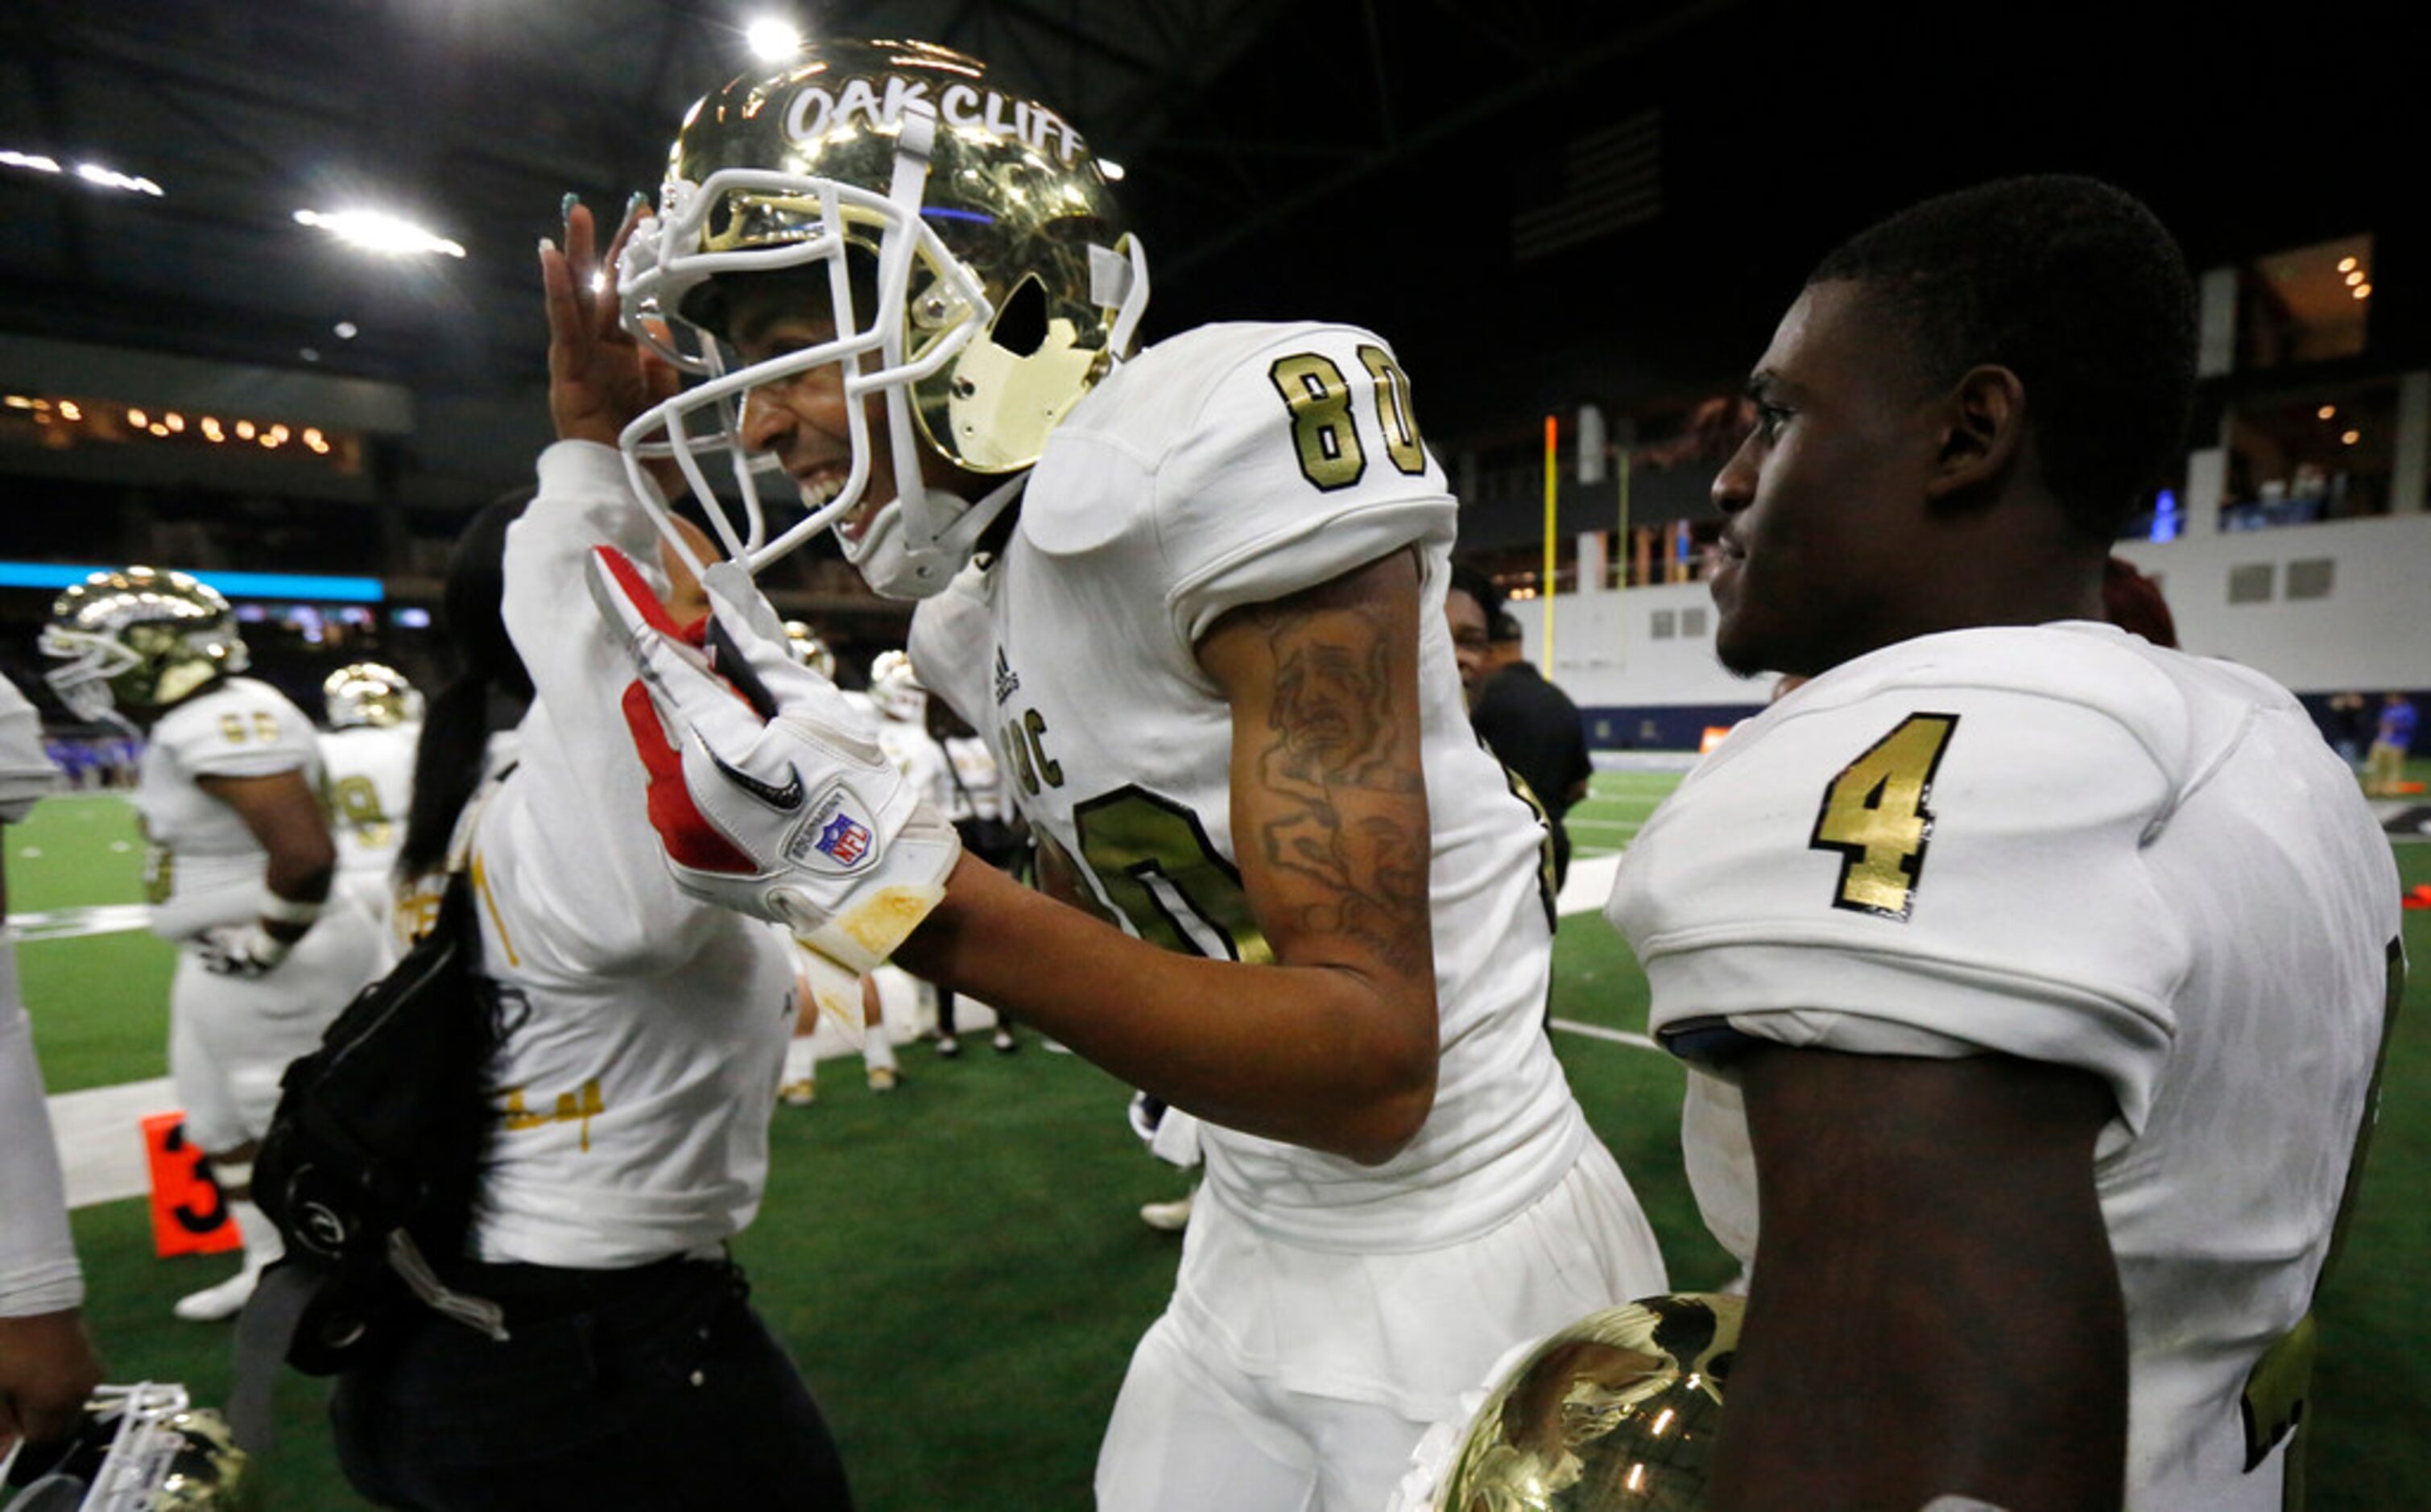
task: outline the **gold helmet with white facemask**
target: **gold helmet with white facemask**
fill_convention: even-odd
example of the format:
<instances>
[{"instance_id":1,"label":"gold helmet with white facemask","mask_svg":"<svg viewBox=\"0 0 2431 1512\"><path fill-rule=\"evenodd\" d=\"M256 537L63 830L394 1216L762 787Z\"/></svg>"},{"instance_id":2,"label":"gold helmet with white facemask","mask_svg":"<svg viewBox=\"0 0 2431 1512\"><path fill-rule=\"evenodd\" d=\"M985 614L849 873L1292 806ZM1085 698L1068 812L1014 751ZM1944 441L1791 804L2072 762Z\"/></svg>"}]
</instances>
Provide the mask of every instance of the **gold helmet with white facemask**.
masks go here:
<instances>
[{"instance_id":1,"label":"gold helmet with white facemask","mask_svg":"<svg viewBox=\"0 0 2431 1512\"><path fill-rule=\"evenodd\" d=\"M231 606L218 591L185 573L135 566L94 573L59 596L38 643L42 653L59 662L44 678L75 718L111 720L121 710L164 708L180 701L221 676L243 671L249 663Z\"/></svg>"},{"instance_id":2,"label":"gold helmet with white facemask","mask_svg":"<svg viewBox=\"0 0 2431 1512\"><path fill-rule=\"evenodd\" d=\"M426 704L423 696L401 673L381 664L359 661L338 668L324 680L323 691L327 723L332 730L358 728L391 728L422 722Z\"/></svg>"},{"instance_id":3,"label":"gold helmet with white facemask","mask_svg":"<svg viewBox=\"0 0 2431 1512\"><path fill-rule=\"evenodd\" d=\"M923 597L941 590L1017 490L1055 426L1129 349L1148 292L1145 258L1109 192L1107 168L1056 111L993 83L981 61L926 42L821 42L775 73L740 79L696 104L674 145L660 205L629 240L616 274L625 322L639 341L701 381L629 425L621 442L636 488L656 506L643 462L672 456L703 505L726 552L757 570L863 505L876 446L886 446L897 493L838 540L871 586L894 597ZM773 462L747 453L739 428L747 392L829 364L841 369L853 452L842 481L787 487L800 512L772 520L762 496ZM790 274L820 315L834 314L833 339L745 364L723 329L724 280L763 274ZM973 501L924 484L921 462L930 455L999 483ZM882 395L882 420L873 426L863 400Z\"/></svg>"},{"instance_id":4,"label":"gold helmet with white facemask","mask_svg":"<svg viewBox=\"0 0 2431 1512\"><path fill-rule=\"evenodd\" d=\"M869 669L869 697L884 716L898 723L920 724L926 717L928 692L915 674L908 655L903 650L888 650L874 657Z\"/></svg>"},{"instance_id":5,"label":"gold helmet with white facemask","mask_svg":"<svg viewBox=\"0 0 2431 1512\"><path fill-rule=\"evenodd\" d=\"M782 627L795 658L801 664L832 680L837 672L837 659L831 647L806 621L785 620Z\"/></svg>"}]
</instances>

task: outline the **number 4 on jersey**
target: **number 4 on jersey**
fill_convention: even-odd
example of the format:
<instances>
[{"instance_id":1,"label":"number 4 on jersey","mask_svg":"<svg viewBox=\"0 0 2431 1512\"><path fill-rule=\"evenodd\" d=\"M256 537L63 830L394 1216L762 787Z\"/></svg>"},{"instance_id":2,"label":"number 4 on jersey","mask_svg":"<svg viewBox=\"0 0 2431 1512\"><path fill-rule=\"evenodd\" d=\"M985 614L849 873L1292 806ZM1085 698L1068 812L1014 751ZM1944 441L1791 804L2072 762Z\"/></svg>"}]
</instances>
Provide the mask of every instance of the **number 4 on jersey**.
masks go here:
<instances>
[{"instance_id":1,"label":"number 4 on jersey","mask_svg":"<svg viewBox=\"0 0 2431 1512\"><path fill-rule=\"evenodd\" d=\"M1954 714L1921 713L1912 714L1837 774L1826 790L1809 848L1839 851L1843 859L1833 906L1904 922L1909 916L1934 820L1928 803L1933 778L1959 717Z\"/></svg>"}]
</instances>

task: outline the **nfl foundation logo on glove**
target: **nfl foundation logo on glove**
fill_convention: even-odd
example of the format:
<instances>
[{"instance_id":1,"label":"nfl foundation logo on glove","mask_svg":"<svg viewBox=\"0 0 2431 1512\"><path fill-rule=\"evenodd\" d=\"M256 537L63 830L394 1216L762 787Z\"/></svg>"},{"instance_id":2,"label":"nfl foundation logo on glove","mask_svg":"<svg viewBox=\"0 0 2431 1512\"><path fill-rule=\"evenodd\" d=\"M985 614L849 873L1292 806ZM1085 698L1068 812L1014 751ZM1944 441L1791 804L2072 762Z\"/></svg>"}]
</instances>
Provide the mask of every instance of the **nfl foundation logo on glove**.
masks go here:
<instances>
[{"instance_id":1,"label":"nfl foundation logo on glove","mask_svg":"<svg viewBox=\"0 0 2431 1512\"><path fill-rule=\"evenodd\" d=\"M821 828L813 848L831 857L843 866L848 868L858 864L867 856L872 836L870 830L846 814L838 813Z\"/></svg>"}]
</instances>

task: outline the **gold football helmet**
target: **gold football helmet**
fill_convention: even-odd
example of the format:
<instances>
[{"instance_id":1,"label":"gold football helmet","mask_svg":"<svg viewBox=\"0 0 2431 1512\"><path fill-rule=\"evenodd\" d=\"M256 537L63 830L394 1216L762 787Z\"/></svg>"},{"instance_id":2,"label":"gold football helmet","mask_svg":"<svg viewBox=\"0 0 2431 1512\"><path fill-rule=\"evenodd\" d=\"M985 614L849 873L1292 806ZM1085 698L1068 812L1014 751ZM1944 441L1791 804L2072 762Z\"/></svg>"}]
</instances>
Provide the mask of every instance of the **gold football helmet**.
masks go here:
<instances>
[{"instance_id":1,"label":"gold football helmet","mask_svg":"<svg viewBox=\"0 0 2431 1512\"><path fill-rule=\"evenodd\" d=\"M332 730L364 727L389 728L420 722L424 714L424 697L403 675L380 663L358 662L340 667L324 680L323 689L327 723Z\"/></svg>"},{"instance_id":2,"label":"gold football helmet","mask_svg":"<svg viewBox=\"0 0 2431 1512\"><path fill-rule=\"evenodd\" d=\"M76 718L105 720L121 705L142 709L163 708L182 700L218 677L244 670L248 660L230 605L216 590L184 573L134 566L118 571L96 572L59 596L38 643L42 652L66 664L49 670L45 679Z\"/></svg>"},{"instance_id":3,"label":"gold football helmet","mask_svg":"<svg viewBox=\"0 0 2431 1512\"><path fill-rule=\"evenodd\" d=\"M902 723L919 724L926 716L928 692L918 680L907 654L900 649L881 652L873 659L869 671L869 695L874 704L887 718Z\"/></svg>"},{"instance_id":4,"label":"gold football helmet","mask_svg":"<svg viewBox=\"0 0 2431 1512\"><path fill-rule=\"evenodd\" d=\"M84 1423L64 1455L19 1496L14 1505L88 1512L244 1512L258 1504L257 1478L219 1413L193 1407L183 1386L146 1383L135 1386L100 1386L86 1404ZM0 1475L4 1475L18 1453L0 1454Z\"/></svg>"},{"instance_id":5,"label":"gold football helmet","mask_svg":"<svg viewBox=\"0 0 2431 1512\"><path fill-rule=\"evenodd\" d=\"M927 451L980 475L1018 476L1035 462L1052 428L1130 347L1148 295L1146 260L1109 192L1107 170L1058 112L992 83L981 61L927 42L821 42L773 75L742 77L695 105L677 138L657 213L643 221L622 253L617 276L625 323L640 341L703 382L639 417L621 437L636 490L657 509L641 462L672 457L703 504L727 553L756 570L851 512L868 483L873 440L863 403L848 404L852 458L847 478L832 495L797 490L805 513L772 533L759 494L761 470L740 440L741 405L748 391L825 365L839 366L850 400L881 395L897 493L844 549L876 589L896 597L922 597L943 589L989 523L1019 491L1016 476L974 504L924 485L919 462ZM746 366L722 339L719 278L789 271L835 320L833 339ZM722 453L742 505L738 523L713 491L698 458Z\"/></svg>"},{"instance_id":6,"label":"gold football helmet","mask_svg":"<svg viewBox=\"0 0 2431 1512\"><path fill-rule=\"evenodd\" d=\"M800 620L783 621L783 628L796 659L803 665L832 680L838 668L834 651L811 626Z\"/></svg>"},{"instance_id":7,"label":"gold football helmet","mask_svg":"<svg viewBox=\"0 0 2431 1512\"><path fill-rule=\"evenodd\" d=\"M1744 1306L1742 1299L1715 1293L1654 1296L1590 1314L1542 1341L1492 1391L1471 1420L1436 1506L1444 1512L1607 1512L1701 1508Z\"/></svg>"}]
</instances>

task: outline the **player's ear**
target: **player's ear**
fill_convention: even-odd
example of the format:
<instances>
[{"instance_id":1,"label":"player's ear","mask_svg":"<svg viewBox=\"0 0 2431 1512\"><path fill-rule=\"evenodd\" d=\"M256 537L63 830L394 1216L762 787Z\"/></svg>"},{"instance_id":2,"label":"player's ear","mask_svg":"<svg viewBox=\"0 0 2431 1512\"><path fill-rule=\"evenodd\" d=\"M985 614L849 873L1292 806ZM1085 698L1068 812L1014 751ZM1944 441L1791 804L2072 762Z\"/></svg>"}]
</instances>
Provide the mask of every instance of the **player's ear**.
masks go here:
<instances>
[{"instance_id":1,"label":"player's ear","mask_svg":"<svg viewBox=\"0 0 2431 1512\"><path fill-rule=\"evenodd\" d=\"M1953 386L1945 399L1939 445L1927 495L1936 502L1979 495L2003 479L2020 460L2025 448L2026 400L2023 385L2013 371L1998 364L1982 364L1969 370Z\"/></svg>"}]
</instances>

